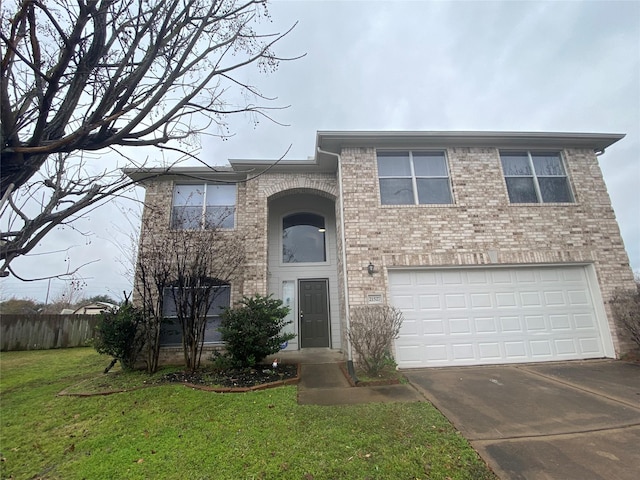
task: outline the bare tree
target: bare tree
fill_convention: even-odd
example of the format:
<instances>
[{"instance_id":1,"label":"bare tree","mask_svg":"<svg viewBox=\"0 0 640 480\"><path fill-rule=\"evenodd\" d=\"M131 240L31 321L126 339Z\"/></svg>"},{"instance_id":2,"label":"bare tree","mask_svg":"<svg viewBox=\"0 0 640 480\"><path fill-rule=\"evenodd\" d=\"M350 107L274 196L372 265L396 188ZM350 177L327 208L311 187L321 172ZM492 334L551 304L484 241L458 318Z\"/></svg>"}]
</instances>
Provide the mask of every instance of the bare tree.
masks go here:
<instances>
[{"instance_id":1,"label":"bare tree","mask_svg":"<svg viewBox=\"0 0 640 480\"><path fill-rule=\"evenodd\" d=\"M273 46L287 34L260 34L256 29L259 21L269 17L265 0L16 0L3 3L0 19L0 39L2 46L0 69L0 143L1 147L0 212L3 222L0 238L0 275L7 276L12 259L29 252L52 229L132 185L125 177L108 168L100 155L90 161L101 168L89 169L87 152L112 150L118 155L126 155L120 147L154 146L194 156L188 144L194 136L217 126L219 135L224 135L226 115L239 112L268 116L269 107L257 105L256 100L269 101L259 91L239 78L237 71L254 63L264 72L275 70L281 60L273 51ZM36 215L28 213L35 207Z\"/></svg>"},{"instance_id":2,"label":"bare tree","mask_svg":"<svg viewBox=\"0 0 640 480\"><path fill-rule=\"evenodd\" d=\"M148 208L144 214L137 263L137 272L135 284L137 301L141 303L145 314L147 345L146 355L148 371L157 370L161 328L169 309L173 310L180 326L185 365L187 369L194 370L199 367L203 348L208 316L212 314L212 307L216 298L226 286L236 279L245 262L244 244L237 231L221 229L224 217L219 217L216 223L207 222L206 228L188 230L179 228L169 229L157 227L166 223L166 212ZM198 222L192 219L184 223L190 225Z\"/></svg>"}]
</instances>

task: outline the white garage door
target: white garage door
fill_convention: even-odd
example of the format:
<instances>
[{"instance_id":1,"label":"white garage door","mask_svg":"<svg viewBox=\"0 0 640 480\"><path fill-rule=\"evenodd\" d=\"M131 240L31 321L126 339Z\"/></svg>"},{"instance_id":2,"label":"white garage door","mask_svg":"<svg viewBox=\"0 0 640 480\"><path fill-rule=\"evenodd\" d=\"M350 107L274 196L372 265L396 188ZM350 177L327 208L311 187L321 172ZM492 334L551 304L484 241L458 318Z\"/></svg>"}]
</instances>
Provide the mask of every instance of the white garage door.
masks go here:
<instances>
[{"instance_id":1,"label":"white garage door","mask_svg":"<svg viewBox=\"0 0 640 480\"><path fill-rule=\"evenodd\" d=\"M613 354L612 341L603 315L598 315L590 289L586 268L582 266L558 267L477 268L456 269L389 270L391 303L403 311L404 320L399 337L396 341L396 361L401 368L435 366L533 362L606 357Z\"/></svg>"}]
</instances>

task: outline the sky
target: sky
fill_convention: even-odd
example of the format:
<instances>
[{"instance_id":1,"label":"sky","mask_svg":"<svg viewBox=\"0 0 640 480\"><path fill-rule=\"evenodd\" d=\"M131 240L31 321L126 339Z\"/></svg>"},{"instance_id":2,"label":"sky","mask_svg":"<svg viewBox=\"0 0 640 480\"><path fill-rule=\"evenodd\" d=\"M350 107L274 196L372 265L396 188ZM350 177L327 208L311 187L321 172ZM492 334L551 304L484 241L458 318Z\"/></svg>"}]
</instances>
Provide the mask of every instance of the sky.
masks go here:
<instances>
[{"instance_id":1,"label":"sky","mask_svg":"<svg viewBox=\"0 0 640 480\"><path fill-rule=\"evenodd\" d=\"M640 0L619 2L613 1L410 1L274 1L270 6L271 22L262 21L259 31L282 32L298 21L296 28L275 47L279 56L307 55L301 59L282 63L276 72L266 75L251 66L241 76L285 109L272 111L273 118L285 126L243 114L227 119L232 138L223 140L214 135L200 137L200 160L213 165L226 165L228 158L277 159L289 149L286 159L304 159L314 155L316 130L528 131L622 133L627 135L598 158L634 273L640 273ZM14 261L13 267L22 277L34 278L58 274L91 261L80 271L83 296L107 294L118 300L132 290L131 279L124 273L129 269L130 233L138 222L139 203L119 199L108 203L77 222L74 229L60 229L47 236L33 255ZM61 280L22 282L10 277L0 280L0 301L11 297L55 300L69 285ZM139 154L158 161L163 155L156 150ZM133 194L143 200L142 188Z\"/></svg>"}]
</instances>

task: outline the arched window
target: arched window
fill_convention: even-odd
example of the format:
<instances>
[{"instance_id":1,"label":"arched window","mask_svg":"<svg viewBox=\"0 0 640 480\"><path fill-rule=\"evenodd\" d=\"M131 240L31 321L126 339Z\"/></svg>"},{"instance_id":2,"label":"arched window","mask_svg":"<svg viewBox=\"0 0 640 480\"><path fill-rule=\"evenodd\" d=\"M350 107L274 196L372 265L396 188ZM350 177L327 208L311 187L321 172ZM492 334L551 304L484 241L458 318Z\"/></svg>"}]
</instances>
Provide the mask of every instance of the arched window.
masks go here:
<instances>
[{"instance_id":1,"label":"arched window","mask_svg":"<svg viewBox=\"0 0 640 480\"><path fill-rule=\"evenodd\" d=\"M283 218L283 263L290 263L315 262L326 262L325 234L325 221L322 216L311 213L294 213Z\"/></svg>"}]
</instances>

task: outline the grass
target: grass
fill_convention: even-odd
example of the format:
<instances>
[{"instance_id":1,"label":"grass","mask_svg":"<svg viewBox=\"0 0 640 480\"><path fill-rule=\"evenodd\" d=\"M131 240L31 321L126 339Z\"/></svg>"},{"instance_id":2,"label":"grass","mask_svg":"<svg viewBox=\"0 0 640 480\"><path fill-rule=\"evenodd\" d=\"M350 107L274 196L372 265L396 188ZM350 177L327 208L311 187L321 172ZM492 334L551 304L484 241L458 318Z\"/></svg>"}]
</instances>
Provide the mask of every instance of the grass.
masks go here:
<instances>
[{"instance_id":1,"label":"grass","mask_svg":"<svg viewBox=\"0 0 640 480\"><path fill-rule=\"evenodd\" d=\"M165 385L106 396L84 397L57 396L58 392L82 381L98 377L107 362L90 348L2 353L0 357L0 478L5 479L294 479L308 480L335 479L495 479L467 442L432 405L426 402L405 404L374 404L329 407L297 405L295 386L240 394L219 394L190 389L179 385ZM138 374L135 383L145 377Z\"/></svg>"}]
</instances>

